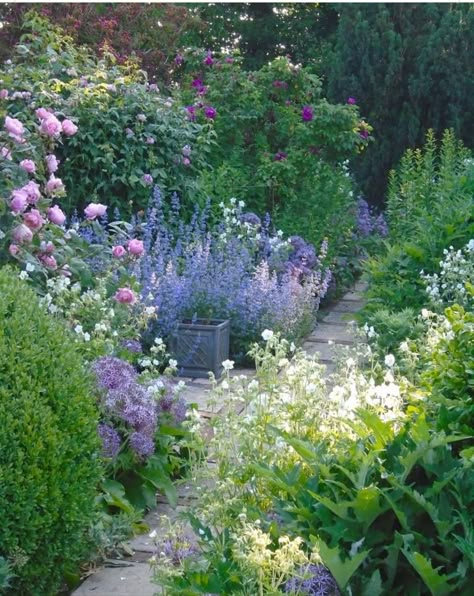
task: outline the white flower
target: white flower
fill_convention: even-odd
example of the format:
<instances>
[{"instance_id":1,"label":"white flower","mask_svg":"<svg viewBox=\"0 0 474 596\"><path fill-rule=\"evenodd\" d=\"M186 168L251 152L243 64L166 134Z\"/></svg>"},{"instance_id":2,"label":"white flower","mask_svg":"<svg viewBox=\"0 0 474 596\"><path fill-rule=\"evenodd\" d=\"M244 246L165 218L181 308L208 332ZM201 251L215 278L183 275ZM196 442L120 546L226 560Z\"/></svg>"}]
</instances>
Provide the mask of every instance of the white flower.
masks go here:
<instances>
[{"instance_id":1,"label":"white flower","mask_svg":"<svg viewBox=\"0 0 474 596\"><path fill-rule=\"evenodd\" d=\"M268 341L272 338L274 334L272 330L266 329L261 334L264 341Z\"/></svg>"},{"instance_id":2,"label":"white flower","mask_svg":"<svg viewBox=\"0 0 474 596\"><path fill-rule=\"evenodd\" d=\"M387 365L390 369L391 368L394 366L395 362L395 357L392 355L394 354L389 354L387 355L386 355L384 360L386 367Z\"/></svg>"},{"instance_id":3,"label":"white flower","mask_svg":"<svg viewBox=\"0 0 474 596\"><path fill-rule=\"evenodd\" d=\"M401 343L399 347L400 352L404 353L408 353L410 352L410 348L408 343L409 342L405 341Z\"/></svg>"},{"instance_id":4,"label":"white flower","mask_svg":"<svg viewBox=\"0 0 474 596\"><path fill-rule=\"evenodd\" d=\"M83 335L83 337L86 342L90 341L90 337L91 338L89 333L87 332L86 331Z\"/></svg>"},{"instance_id":5,"label":"white flower","mask_svg":"<svg viewBox=\"0 0 474 596\"><path fill-rule=\"evenodd\" d=\"M222 364L224 370L229 371L233 369L234 367L234 361L228 359L222 362Z\"/></svg>"},{"instance_id":6,"label":"white flower","mask_svg":"<svg viewBox=\"0 0 474 596\"><path fill-rule=\"evenodd\" d=\"M29 272L33 272L35 270L35 266L31 263L27 263L26 266L26 271Z\"/></svg>"},{"instance_id":7,"label":"white flower","mask_svg":"<svg viewBox=\"0 0 474 596\"><path fill-rule=\"evenodd\" d=\"M75 333L80 334L84 333L83 332L83 327L80 325L76 325L74 328Z\"/></svg>"},{"instance_id":8,"label":"white flower","mask_svg":"<svg viewBox=\"0 0 474 596\"><path fill-rule=\"evenodd\" d=\"M230 201L231 204L234 205L236 204L237 200L236 198L231 198Z\"/></svg>"},{"instance_id":9,"label":"white flower","mask_svg":"<svg viewBox=\"0 0 474 596\"><path fill-rule=\"evenodd\" d=\"M149 315L153 315L155 313L156 309L154 306L147 306L149 307L145 307L145 314Z\"/></svg>"},{"instance_id":10,"label":"white flower","mask_svg":"<svg viewBox=\"0 0 474 596\"><path fill-rule=\"evenodd\" d=\"M159 346L163 345L163 339L158 337L159 338L155 338L154 343Z\"/></svg>"},{"instance_id":11,"label":"white flower","mask_svg":"<svg viewBox=\"0 0 474 596\"><path fill-rule=\"evenodd\" d=\"M248 388L248 390L253 391L251 390L258 389L259 385L259 382L255 379L254 379L249 383Z\"/></svg>"},{"instance_id":12,"label":"white flower","mask_svg":"<svg viewBox=\"0 0 474 596\"><path fill-rule=\"evenodd\" d=\"M153 539L157 536L157 532L155 528L154 531L153 529L151 533L150 531L149 537Z\"/></svg>"},{"instance_id":13,"label":"white flower","mask_svg":"<svg viewBox=\"0 0 474 596\"><path fill-rule=\"evenodd\" d=\"M170 359L168 364L170 368L176 368L178 364L177 360L173 359Z\"/></svg>"},{"instance_id":14,"label":"white flower","mask_svg":"<svg viewBox=\"0 0 474 596\"><path fill-rule=\"evenodd\" d=\"M222 389L227 390L229 389L229 382L228 384L227 380L223 380L225 381L222 381L221 385Z\"/></svg>"},{"instance_id":15,"label":"white flower","mask_svg":"<svg viewBox=\"0 0 474 596\"><path fill-rule=\"evenodd\" d=\"M241 201L238 202L238 206L241 208L245 207L245 202L241 200Z\"/></svg>"}]
</instances>

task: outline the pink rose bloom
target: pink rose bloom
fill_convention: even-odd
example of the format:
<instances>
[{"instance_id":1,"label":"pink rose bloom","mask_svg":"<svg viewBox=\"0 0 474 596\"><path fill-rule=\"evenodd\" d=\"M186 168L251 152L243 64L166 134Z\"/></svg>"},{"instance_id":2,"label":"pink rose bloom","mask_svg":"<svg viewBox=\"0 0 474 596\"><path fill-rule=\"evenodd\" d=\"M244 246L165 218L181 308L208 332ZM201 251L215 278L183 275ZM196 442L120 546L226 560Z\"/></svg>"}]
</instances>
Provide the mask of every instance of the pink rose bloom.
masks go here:
<instances>
[{"instance_id":1,"label":"pink rose bloom","mask_svg":"<svg viewBox=\"0 0 474 596\"><path fill-rule=\"evenodd\" d=\"M43 253L52 254L55 250L55 246L53 242L49 241L48 242L42 241L40 245L40 249Z\"/></svg>"},{"instance_id":2,"label":"pink rose bloom","mask_svg":"<svg viewBox=\"0 0 474 596\"><path fill-rule=\"evenodd\" d=\"M8 133L15 138L20 137L24 132L24 127L22 123L17 119L6 116L5 120L5 124L4 126Z\"/></svg>"},{"instance_id":3,"label":"pink rose bloom","mask_svg":"<svg viewBox=\"0 0 474 596\"><path fill-rule=\"evenodd\" d=\"M99 203L90 203L84 210L87 219L92 220L102 216L106 213L107 206Z\"/></svg>"},{"instance_id":4,"label":"pink rose bloom","mask_svg":"<svg viewBox=\"0 0 474 596\"><path fill-rule=\"evenodd\" d=\"M22 189L13 190L11 197L10 206L11 210L16 214L23 212L26 208L28 203L28 195L26 191Z\"/></svg>"},{"instance_id":5,"label":"pink rose bloom","mask_svg":"<svg viewBox=\"0 0 474 596\"><path fill-rule=\"evenodd\" d=\"M60 271L61 275L62 275L65 277L71 277L72 274L71 273L69 269L69 267L66 263Z\"/></svg>"},{"instance_id":6,"label":"pink rose bloom","mask_svg":"<svg viewBox=\"0 0 474 596\"><path fill-rule=\"evenodd\" d=\"M60 122L53 114L49 114L46 118L41 121L40 128L40 132L46 135L46 136L53 137L57 136L61 133L62 127Z\"/></svg>"},{"instance_id":7,"label":"pink rose bloom","mask_svg":"<svg viewBox=\"0 0 474 596\"><path fill-rule=\"evenodd\" d=\"M21 190L27 193L27 200L29 204L36 204L41 197L41 194L39 188L39 184L33 181L29 181L25 186L23 186Z\"/></svg>"},{"instance_id":8,"label":"pink rose bloom","mask_svg":"<svg viewBox=\"0 0 474 596\"><path fill-rule=\"evenodd\" d=\"M29 159L24 159L19 164L22 169L28 173L35 173L36 171L36 167L35 162Z\"/></svg>"},{"instance_id":9,"label":"pink rose bloom","mask_svg":"<svg viewBox=\"0 0 474 596\"><path fill-rule=\"evenodd\" d=\"M60 226L63 225L66 219L66 216L59 206L55 205L51 207L50 207L47 212L47 216L50 222Z\"/></svg>"},{"instance_id":10,"label":"pink rose bloom","mask_svg":"<svg viewBox=\"0 0 474 596\"><path fill-rule=\"evenodd\" d=\"M24 224L19 224L13 231L12 236L14 241L19 244L28 243L32 241L33 237L33 232L29 227Z\"/></svg>"},{"instance_id":11,"label":"pink rose bloom","mask_svg":"<svg viewBox=\"0 0 474 596\"><path fill-rule=\"evenodd\" d=\"M191 161L188 157L184 157L183 160L183 165L186 165L184 166L189 167L191 165Z\"/></svg>"},{"instance_id":12,"label":"pink rose bloom","mask_svg":"<svg viewBox=\"0 0 474 596\"><path fill-rule=\"evenodd\" d=\"M57 268L57 263L55 257L51 255L47 254L44 254L39 256L39 261L48 268L52 270L58 269Z\"/></svg>"},{"instance_id":13,"label":"pink rose bloom","mask_svg":"<svg viewBox=\"0 0 474 596\"><path fill-rule=\"evenodd\" d=\"M0 91L0 99L7 99L9 94L8 90L7 89L3 89L1 90Z\"/></svg>"},{"instance_id":14,"label":"pink rose bloom","mask_svg":"<svg viewBox=\"0 0 474 596\"><path fill-rule=\"evenodd\" d=\"M126 253L126 251L124 247L120 245L118 245L113 247L112 252L113 257L118 258L119 258L123 257Z\"/></svg>"},{"instance_id":15,"label":"pink rose bloom","mask_svg":"<svg viewBox=\"0 0 474 596\"><path fill-rule=\"evenodd\" d=\"M39 108L35 110L35 113L38 118L38 119L43 120L49 117L52 114L47 109L43 108Z\"/></svg>"},{"instance_id":16,"label":"pink rose bloom","mask_svg":"<svg viewBox=\"0 0 474 596\"><path fill-rule=\"evenodd\" d=\"M72 136L77 133L78 128L71 120L67 119L64 119L62 123L62 129L65 135L68 136Z\"/></svg>"},{"instance_id":17,"label":"pink rose bloom","mask_svg":"<svg viewBox=\"0 0 474 596\"><path fill-rule=\"evenodd\" d=\"M63 182L60 178L56 178L52 173L49 179L46 184L45 189L47 194L52 194L57 191L59 190L63 190L64 188Z\"/></svg>"},{"instance_id":18,"label":"pink rose bloom","mask_svg":"<svg viewBox=\"0 0 474 596\"><path fill-rule=\"evenodd\" d=\"M32 209L24 215L24 224L34 231L38 231L42 227L45 222L40 213L37 209Z\"/></svg>"},{"instance_id":19,"label":"pink rose bloom","mask_svg":"<svg viewBox=\"0 0 474 596\"><path fill-rule=\"evenodd\" d=\"M144 246L143 241L136 239L132 239L128 241L128 245L127 245L129 253L135 256L141 256L144 252Z\"/></svg>"},{"instance_id":20,"label":"pink rose bloom","mask_svg":"<svg viewBox=\"0 0 474 596\"><path fill-rule=\"evenodd\" d=\"M119 288L116 293L114 297L116 301L122 304L133 304L137 301L135 294L131 289L127 288Z\"/></svg>"},{"instance_id":21,"label":"pink rose bloom","mask_svg":"<svg viewBox=\"0 0 474 596\"><path fill-rule=\"evenodd\" d=\"M7 147L2 147L1 150L1 156L7 160L12 161L12 157L11 152Z\"/></svg>"},{"instance_id":22,"label":"pink rose bloom","mask_svg":"<svg viewBox=\"0 0 474 596\"><path fill-rule=\"evenodd\" d=\"M14 244L10 244L9 249L8 248L10 255L15 256L17 255L20 250L20 248L18 245Z\"/></svg>"},{"instance_id":23,"label":"pink rose bloom","mask_svg":"<svg viewBox=\"0 0 474 596\"><path fill-rule=\"evenodd\" d=\"M51 154L47 155L45 159L46 159L47 168L50 173L53 173L57 171L60 162L54 154Z\"/></svg>"}]
</instances>

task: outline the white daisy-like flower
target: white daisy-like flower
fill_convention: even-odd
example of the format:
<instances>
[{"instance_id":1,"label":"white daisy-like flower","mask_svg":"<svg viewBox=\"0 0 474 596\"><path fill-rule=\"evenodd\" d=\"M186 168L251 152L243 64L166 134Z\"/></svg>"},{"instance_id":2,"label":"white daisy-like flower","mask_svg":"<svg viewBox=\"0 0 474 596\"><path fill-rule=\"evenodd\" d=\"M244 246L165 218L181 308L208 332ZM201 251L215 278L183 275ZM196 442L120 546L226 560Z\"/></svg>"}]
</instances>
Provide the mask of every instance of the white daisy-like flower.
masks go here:
<instances>
[{"instance_id":1,"label":"white daisy-like flower","mask_svg":"<svg viewBox=\"0 0 474 596\"><path fill-rule=\"evenodd\" d=\"M272 330L266 329L261 334L264 341L268 341L274 336L274 332Z\"/></svg>"}]
</instances>

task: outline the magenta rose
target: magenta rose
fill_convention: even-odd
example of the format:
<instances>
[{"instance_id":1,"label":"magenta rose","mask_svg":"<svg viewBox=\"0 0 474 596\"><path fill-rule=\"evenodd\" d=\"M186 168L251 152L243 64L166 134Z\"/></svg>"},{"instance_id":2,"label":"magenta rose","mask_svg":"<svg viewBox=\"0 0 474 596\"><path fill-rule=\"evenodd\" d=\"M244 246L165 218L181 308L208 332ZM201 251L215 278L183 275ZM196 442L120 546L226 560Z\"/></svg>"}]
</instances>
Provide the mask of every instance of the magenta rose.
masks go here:
<instances>
[{"instance_id":1,"label":"magenta rose","mask_svg":"<svg viewBox=\"0 0 474 596\"><path fill-rule=\"evenodd\" d=\"M10 255L15 256L17 255L20 250L20 248L18 245L14 244L10 244L9 249L8 248Z\"/></svg>"},{"instance_id":2,"label":"magenta rose","mask_svg":"<svg viewBox=\"0 0 474 596\"><path fill-rule=\"evenodd\" d=\"M63 225L66 219L66 216L59 206L55 205L51 207L50 207L47 212L47 216L50 222L60 226Z\"/></svg>"},{"instance_id":3,"label":"magenta rose","mask_svg":"<svg viewBox=\"0 0 474 596\"><path fill-rule=\"evenodd\" d=\"M23 212L26 208L28 203L28 194L22 189L17 189L12 191L10 206L11 210L16 214Z\"/></svg>"},{"instance_id":4,"label":"magenta rose","mask_svg":"<svg viewBox=\"0 0 474 596\"><path fill-rule=\"evenodd\" d=\"M35 112L36 116L41 120L47 119L51 114L47 109L43 108L39 108L35 110Z\"/></svg>"},{"instance_id":5,"label":"magenta rose","mask_svg":"<svg viewBox=\"0 0 474 596\"><path fill-rule=\"evenodd\" d=\"M45 222L40 213L37 209L32 209L23 216L24 224L34 231L38 231L42 227Z\"/></svg>"},{"instance_id":6,"label":"magenta rose","mask_svg":"<svg viewBox=\"0 0 474 596\"><path fill-rule=\"evenodd\" d=\"M23 159L19 164L22 169L28 173L35 173L36 169L36 165L35 162L29 159Z\"/></svg>"},{"instance_id":7,"label":"magenta rose","mask_svg":"<svg viewBox=\"0 0 474 596\"><path fill-rule=\"evenodd\" d=\"M120 245L118 245L113 247L112 252L113 257L118 258L120 258L126 255L126 251L124 247Z\"/></svg>"},{"instance_id":8,"label":"magenta rose","mask_svg":"<svg viewBox=\"0 0 474 596\"><path fill-rule=\"evenodd\" d=\"M53 173L57 171L60 162L54 154L50 154L46 156L46 162L49 173Z\"/></svg>"},{"instance_id":9,"label":"magenta rose","mask_svg":"<svg viewBox=\"0 0 474 596\"><path fill-rule=\"evenodd\" d=\"M48 268L52 270L58 269L57 268L57 263L55 257L49 254L44 254L39 256L39 261Z\"/></svg>"},{"instance_id":10,"label":"magenta rose","mask_svg":"<svg viewBox=\"0 0 474 596\"><path fill-rule=\"evenodd\" d=\"M127 288L119 288L116 293L114 297L116 301L122 304L133 304L137 301L135 294L131 289Z\"/></svg>"},{"instance_id":11,"label":"magenta rose","mask_svg":"<svg viewBox=\"0 0 474 596\"><path fill-rule=\"evenodd\" d=\"M72 136L77 133L78 128L71 120L67 119L64 119L62 123L62 129L65 135L68 136Z\"/></svg>"},{"instance_id":12,"label":"magenta rose","mask_svg":"<svg viewBox=\"0 0 474 596\"><path fill-rule=\"evenodd\" d=\"M129 253L135 256L141 256L144 252L144 246L143 241L136 239L132 239L128 241L128 245L127 245Z\"/></svg>"},{"instance_id":13,"label":"magenta rose","mask_svg":"<svg viewBox=\"0 0 474 596\"><path fill-rule=\"evenodd\" d=\"M24 132L24 127L22 123L17 119L6 116L5 120L5 124L4 126L8 133L15 138L20 137Z\"/></svg>"},{"instance_id":14,"label":"magenta rose","mask_svg":"<svg viewBox=\"0 0 474 596\"><path fill-rule=\"evenodd\" d=\"M51 175L47 182L45 186L46 193L48 194L52 194L57 191L59 190L63 190L64 188L63 182L60 178L56 178L53 173Z\"/></svg>"},{"instance_id":15,"label":"magenta rose","mask_svg":"<svg viewBox=\"0 0 474 596\"><path fill-rule=\"evenodd\" d=\"M33 181L27 182L27 184L23 186L21 190L27 193L27 200L29 204L36 204L41 197L40 189L39 184Z\"/></svg>"},{"instance_id":16,"label":"magenta rose","mask_svg":"<svg viewBox=\"0 0 474 596\"><path fill-rule=\"evenodd\" d=\"M62 126L60 122L53 114L49 114L46 118L41 121L40 128L40 132L47 136L52 137L58 136L61 132Z\"/></svg>"},{"instance_id":17,"label":"magenta rose","mask_svg":"<svg viewBox=\"0 0 474 596\"><path fill-rule=\"evenodd\" d=\"M99 203L90 203L84 210L85 215L88 220L93 220L106 214L107 206Z\"/></svg>"},{"instance_id":18,"label":"magenta rose","mask_svg":"<svg viewBox=\"0 0 474 596\"><path fill-rule=\"evenodd\" d=\"M31 242L33 238L33 232L29 227L24 224L20 224L13 230L12 235L14 241L19 244L22 244Z\"/></svg>"}]
</instances>

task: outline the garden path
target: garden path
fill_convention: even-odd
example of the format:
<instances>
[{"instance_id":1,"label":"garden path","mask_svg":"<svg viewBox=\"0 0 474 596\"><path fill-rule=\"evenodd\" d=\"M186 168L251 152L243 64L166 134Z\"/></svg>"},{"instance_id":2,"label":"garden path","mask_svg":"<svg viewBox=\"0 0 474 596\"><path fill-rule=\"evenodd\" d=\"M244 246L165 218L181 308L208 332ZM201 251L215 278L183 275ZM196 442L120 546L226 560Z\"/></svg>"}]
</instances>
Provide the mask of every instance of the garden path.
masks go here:
<instances>
[{"instance_id":1,"label":"garden path","mask_svg":"<svg viewBox=\"0 0 474 596\"><path fill-rule=\"evenodd\" d=\"M110 560L96 573L88 577L74 593L74 596L154 596L159 588L151 583L152 573L148 561L156 549L148 533L138 536L127 544L135 554L126 560ZM348 324L363 305L364 283L359 282L338 301L320 310L320 320L314 331L309 335L302 347L310 355L318 353L321 363L325 364L327 375L335 369L333 347L339 345L350 345L355 341ZM178 506L174 509L169 506L164 498L159 498L157 507L146 516L145 520L151 531L156 530L159 535L164 519L174 520L191 506L196 497L196 487L184 483L179 490ZM196 404L201 417L209 419L214 416L223 414L222 410L215 410L209 403L210 382L205 379L189 379L184 395L188 403ZM255 373L250 369L237 369L230 372L234 374L251 376Z\"/></svg>"}]
</instances>

